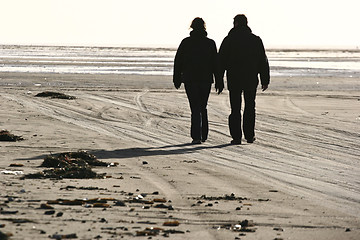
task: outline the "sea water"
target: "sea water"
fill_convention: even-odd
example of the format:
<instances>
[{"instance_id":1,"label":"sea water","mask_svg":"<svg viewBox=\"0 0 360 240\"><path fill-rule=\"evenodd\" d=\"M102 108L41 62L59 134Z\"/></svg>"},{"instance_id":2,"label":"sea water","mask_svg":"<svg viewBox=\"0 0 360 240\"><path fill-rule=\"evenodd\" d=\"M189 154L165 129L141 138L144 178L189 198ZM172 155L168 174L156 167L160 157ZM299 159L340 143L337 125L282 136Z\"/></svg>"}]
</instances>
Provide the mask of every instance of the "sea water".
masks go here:
<instances>
[{"instance_id":1,"label":"sea water","mask_svg":"<svg viewBox=\"0 0 360 240\"><path fill-rule=\"evenodd\" d=\"M0 73L38 73L77 74L129 74L152 75L172 75L173 71L173 63L176 52L176 48L147 48L113 47L82 47L60 46L25 46L3 45L0 48ZM360 77L360 50L282 50L278 49L274 50L269 49L267 51L271 72L271 76L277 76L290 77L294 76L313 77Z\"/></svg>"}]
</instances>

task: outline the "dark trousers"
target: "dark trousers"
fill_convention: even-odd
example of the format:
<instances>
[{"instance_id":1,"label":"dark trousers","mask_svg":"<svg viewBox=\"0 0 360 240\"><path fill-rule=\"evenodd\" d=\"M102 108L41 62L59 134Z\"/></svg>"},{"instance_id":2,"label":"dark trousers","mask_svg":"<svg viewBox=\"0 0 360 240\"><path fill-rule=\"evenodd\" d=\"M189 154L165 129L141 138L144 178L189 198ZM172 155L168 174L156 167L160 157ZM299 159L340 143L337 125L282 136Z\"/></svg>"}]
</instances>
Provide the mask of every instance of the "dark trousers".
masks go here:
<instances>
[{"instance_id":1,"label":"dark trousers","mask_svg":"<svg viewBox=\"0 0 360 240\"><path fill-rule=\"evenodd\" d=\"M185 87L186 93L188 98L191 111L191 136L193 140L200 140L205 141L207 138L209 129L208 125L207 104L211 88L211 83L185 83Z\"/></svg>"},{"instance_id":2,"label":"dark trousers","mask_svg":"<svg viewBox=\"0 0 360 240\"><path fill-rule=\"evenodd\" d=\"M254 129L255 127L255 107L256 89L254 90L235 90L230 91L230 97L231 113L229 117L229 126L231 137L235 140L241 140L242 136L241 121L241 112L242 94L243 92L245 105L244 109L243 118L243 130L245 139L252 139L255 135Z\"/></svg>"}]
</instances>

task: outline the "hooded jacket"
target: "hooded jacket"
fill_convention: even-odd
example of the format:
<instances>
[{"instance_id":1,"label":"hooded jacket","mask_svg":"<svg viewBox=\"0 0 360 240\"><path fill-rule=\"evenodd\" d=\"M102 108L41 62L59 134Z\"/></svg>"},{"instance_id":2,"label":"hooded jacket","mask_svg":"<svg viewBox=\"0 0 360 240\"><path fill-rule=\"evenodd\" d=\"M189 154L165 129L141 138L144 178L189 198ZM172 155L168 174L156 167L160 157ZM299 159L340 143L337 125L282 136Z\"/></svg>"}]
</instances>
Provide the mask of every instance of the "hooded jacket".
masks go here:
<instances>
[{"instance_id":1,"label":"hooded jacket","mask_svg":"<svg viewBox=\"0 0 360 240\"><path fill-rule=\"evenodd\" d=\"M174 69L173 80L174 84L180 86L181 83L188 83L192 82L209 83L209 84L213 83L213 78L216 72L217 64L217 50L215 42L207 37L207 32L204 30L193 30L187 38L183 39L179 47L175 56L174 65Z\"/></svg>"},{"instance_id":2,"label":"hooded jacket","mask_svg":"<svg viewBox=\"0 0 360 240\"><path fill-rule=\"evenodd\" d=\"M256 89L259 83L258 75L260 74L261 84L264 85L268 85L270 81L269 66L268 61L261 38L253 34L251 30L248 26L238 26L230 30L228 36L224 38L219 51L219 66L220 76L223 77L226 69L227 82L229 91L242 89L247 90Z\"/></svg>"}]
</instances>

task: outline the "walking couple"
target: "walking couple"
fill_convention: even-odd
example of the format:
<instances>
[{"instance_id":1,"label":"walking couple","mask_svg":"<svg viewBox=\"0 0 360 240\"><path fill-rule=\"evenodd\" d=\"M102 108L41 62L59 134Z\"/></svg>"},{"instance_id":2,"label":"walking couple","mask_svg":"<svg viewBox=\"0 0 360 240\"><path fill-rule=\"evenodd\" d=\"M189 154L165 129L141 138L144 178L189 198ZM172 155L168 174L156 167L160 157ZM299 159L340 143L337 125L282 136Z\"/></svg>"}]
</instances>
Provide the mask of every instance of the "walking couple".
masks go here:
<instances>
[{"instance_id":1,"label":"walking couple","mask_svg":"<svg viewBox=\"0 0 360 240\"><path fill-rule=\"evenodd\" d=\"M208 124L207 103L214 77L215 77L215 89L219 95L224 89L224 74L226 70L227 86L229 91L231 111L228 121L230 132L232 139L231 144L241 144L242 132L244 132L244 136L248 143L253 143L255 139L255 104L256 92L259 82L258 75L260 75L262 90L265 91L268 87L270 81L269 66L264 47L261 38L253 34L247 23L247 19L245 15L241 14L234 17L234 26L229 33L224 39L218 53L215 42L207 37L205 22L202 18L195 18L190 26L193 30L190 33L190 37L183 39L177 51L174 62L174 69L173 82L176 89L180 88L182 82L185 88L191 111L191 135L193 144L199 144L207 140L209 128ZM242 96L243 94L245 103L242 127L241 124L241 108Z\"/></svg>"}]
</instances>

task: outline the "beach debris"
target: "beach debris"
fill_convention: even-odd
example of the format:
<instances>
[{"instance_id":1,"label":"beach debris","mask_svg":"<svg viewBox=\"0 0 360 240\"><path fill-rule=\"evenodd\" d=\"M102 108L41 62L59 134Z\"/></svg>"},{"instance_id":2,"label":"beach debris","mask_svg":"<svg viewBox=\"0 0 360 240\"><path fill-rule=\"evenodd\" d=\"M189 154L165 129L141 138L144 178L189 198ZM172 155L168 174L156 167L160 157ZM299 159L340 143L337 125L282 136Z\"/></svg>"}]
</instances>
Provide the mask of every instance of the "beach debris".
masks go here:
<instances>
[{"instance_id":1,"label":"beach debris","mask_svg":"<svg viewBox=\"0 0 360 240\"><path fill-rule=\"evenodd\" d=\"M283 232L284 230L280 227L274 227L273 230L275 231L279 231Z\"/></svg>"},{"instance_id":2,"label":"beach debris","mask_svg":"<svg viewBox=\"0 0 360 240\"><path fill-rule=\"evenodd\" d=\"M160 204L158 204L153 207L156 208L161 208L170 210L174 210L175 209L171 206L173 205L166 205L162 203Z\"/></svg>"},{"instance_id":3,"label":"beach debris","mask_svg":"<svg viewBox=\"0 0 360 240\"><path fill-rule=\"evenodd\" d=\"M185 232L183 231L173 229L170 229L162 231L165 233L163 234L185 234Z\"/></svg>"},{"instance_id":4,"label":"beach debris","mask_svg":"<svg viewBox=\"0 0 360 240\"><path fill-rule=\"evenodd\" d=\"M8 166L10 167L24 167L24 165L23 164L13 163Z\"/></svg>"},{"instance_id":5,"label":"beach debris","mask_svg":"<svg viewBox=\"0 0 360 240\"><path fill-rule=\"evenodd\" d=\"M45 211L44 214L47 215L51 215L55 214L55 210L47 210L49 211Z\"/></svg>"},{"instance_id":6,"label":"beach debris","mask_svg":"<svg viewBox=\"0 0 360 240\"><path fill-rule=\"evenodd\" d=\"M57 179L78 179L99 178L104 178L102 177L106 174L98 174L95 172L90 169L92 168L86 167L82 167L72 166L74 167L69 167L52 169L48 169L41 172L30 174L25 175L24 179L42 179L46 178Z\"/></svg>"},{"instance_id":7,"label":"beach debris","mask_svg":"<svg viewBox=\"0 0 360 240\"><path fill-rule=\"evenodd\" d=\"M242 227L240 224L236 224L233 226L233 230L236 231L240 231Z\"/></svg>"},{"instance_id":8,"label":"beach debris","mask_svg":"<svg viewBox=\"0 0 360 240\"><path fill-rule=\"evenodd\" d=\"M54 207L53 207L48 204L41 204L40 207L40 209L54 209Z\"/></svg>"},{"instance_id":9,"label":"beach debris","mask_svg":"<svg viewBox=\"0 0 360 240\"><path fill-rule=\"evenodd\" d=\"M49 200L45 203L41 203L39 209L54 210L53 204L54 205L81 206L87 208L101 208L105 209L115 207L125 207L132 204L142 204L141 208L144 209L156 208L161 209L174 210L173 205L166 205L162 203L167 201L163 198L158 198L153 200L144 198L149 194L143 193L133 197L128 197L122 200L114 198L90 198L92 199L84 198L71 200L67 199L63 199ZM168 223L169 225L174 224L172 225L177 225L178 223L173 221ZM130 206L130 211L135 211L134 207ZM139 207L138 205L135 207Z\"/></svg>"},{"instance_id":10,"label":"beach debris","mask_svg":"<svg viewBox=\"0 0 360 240\"><path fill-rule=\"evenodd\" d=\"M156 222L146 221L138 221L137 224L148 224L153 225L158 224Z\"/></svg>"},{"instance_id":11,"label":"beach debris","mask_svg":"<svg viewBox=\"0 0 360 240\"><path fill-rule=\"evenodd\" d=\"M161 228L153 227L149 227L151 228L147 228L141 231L137 231L136 234L136 236L156 236L162 231L164 230Z\"/></svg>"},{"instance_id":12,"label":"beach debris","mask_svg":"<svg viewBox=\"0 0 360 240\"><path fill-rule=\"evenodd\" d=\"M34 221L32 220L26 219L16 218L18 219L8 218L1 218L1 220L6 221L7 221L11 222L15 224L30 223L34 223Z\"/></svg>"},{"instance_id":13,"label":"beach debris","mask_svg":"<svg viewBox=\"0 0 360 240\"><path fill-rule=\"evenodd\" d=\"M109 204L103 203L94 203L93 206L95 208L108 208L111 206Z\"/></svg>"},{"instance_id":14,"label":"beach debris","mask_svg":"<svg viewBox=\"0 0 360 240\"><path fill-rule=\"evenodd\" d=\"M58 212L56 215L56 217L62 217L63 216L63 212Z\"/></svg>"},{"instance_id":15,"label":"beach debris","mask_svg":"<svg viewBox=\"0 0 360 240\"><path fill-rule=\"evenodd\" d=\"M186 232L182 231L171 229L166 230L162 228L156 227L148 227L141 231L137 231L136 234L136 236L156 236L160 234L161 233L163 233L163 236L168 237L170 233L171 234L183 234Z\"/></svg>"},{"instance_id":16,"label":"beach debris","mask_svg":"<svg viewBox=\"0 0 360 240\"><path fill-rule=\"evenodd\" d=\"M176 221L168 221L163 223L163 226L179 226L180 225L179 221L178 221L174 220Z\"/></svg>"},{"instance_id":17,"label":"beach debris","mask_svg":"<svg viewBox=\"0 0 360 240\"><path fill-rule=\"evenodd\" d=\"M114 206L120 206L125 207L126 205L124 201L116 201Z\"/></svg>"},{"instance_id":18,"label":"beach debris","mask_svg":"<svg viewBox=\"0 0 360 240\"><path fill-rule=\"evenodd\" d=\"M106 174L98 174L91 169L92 166L109 166L109 163L100 161L93 155L85 151L80 151L76 152L66 152L55 155L52 155L45 157L43 162L40 167L52 168L51 169L47 169L37 173L29 174L25 175L25 178L30 179L40 179L44 178L61 179L77 179L100 178L104 178Z\"/></svg>"},{"instance_id":19,"label":"beach debris","mask_svg":"<svg viewBox=\"0 0 360 240\"><path fill-rule=\"evenodd\" d=\"M6 170L2 170L1 172L2 174L11 175L23 175L24 174L23 171L16 171Z\"/></svg>"},{"instance_id":20,"label":"beach debris","mask_svg":"<svg viewBox=\"0 0 360 240\"><path fill-rule=\"evenodd\" d=\"M17 210L13 211L0 210L0 214L7 215L17 214L19 212Z\"/></svg>"},{"instance_id":21,"label":"beach debris","mask_svg":"<svg viewBox=\"0 0 360 240\"><path fill-rule=\"evenodd\" d=\"M196 163L199 161L197 160L185 160L182 162L189 163Z\"/></svg>"},{"instance_id":22,"label":"beach debris","mask_svg":"<svg viewBox=\"0 0 360 240\"><path fill-rule=\"evenodd\" d=\"M237 232L255 232L256 230L257 229L253 228L255 225L253 221L251 220L244 220L239 223L231 224L225 224L218 226L213 227L218 230L223 229L225 229Z\"/></svg>"},{"instance_id":23,"label":"beach debris","mask_svg":"<svg viewBox=\"0 0 360 240\"><path fill-rule=\"evenodd\" d=\"M69 185L65 187L61 187L60 190L65 190L63 189L68 190L76 189L79 190L107 190L106 188L92 187L91 186L87 187L77 187Z\"/></svg>"},{"instance_id":24,"label":"beach debris","mask_svg":"<svg viewBox=\"0 0 360 240\"><path fill-rule=\"evenodd\" d=\"M1 230L0 232L0 240L6 240L10 239L11 235L12 236L14 235L11 233L3 233Z\"/></svg>"},{"instance_id":25,"label":"beach debris","mask_svg":"<svg viewBox=\"0 0 360 240\"><path fill-rule=\"evenodd\" d=\"M65 214L62 212L58 212L56 215L56 217L61 217Z\"/></svg>"},{"instance_id":26,"label":"beach debris","mask_svg":"<svg viewBox=\"0 0 360 240\"><path fill-rule=\"evenodd\" d=\"M46 92L42 92L35 95L35 97L46 97L62 99L66 99L70 100L77 99L73 96L67 95L62 93L49 91L44 91Z\"/></svg>"},{"instance_id":27,"label":"beach debris","mask_svg":"<svg viewBox=\"0 0 360 240\"><path fill-rule=\"evenodd\" d=\"M94 155L89 153L85 151L79 151L75 152L66 152L55 155L52 155L45 157L43 162L40 167L46 167L61 168L71 166L108 166L111 164L109 163L100 161Z\"/></svg>"},{"instance_id":28,"label":"beach debris","mask_svg":"<svg viewBox=\"0 0 360 240\"><path fill-rule=\"evenodd\" d=\"M119 165L119 163L115 162L110 163L107 167L115 167Z\"/></svg>"},{"instance_id":29,"label":"beach debris","mask_svg":"<svg viewBox=\"0 0 360 240\"><path fill-rule=\"evenodd\" d=\"M14 142L24 140L21 136L17 136L13 134L12 134L7 130L1 130L0 133L0 141L5 141Z\"/></svg>"},{"instance_id":30,"label":"beach debris","mask_svg":"<svg viewBox=\"0 0 360 240\"><path fill-rule=\"evenodd\" d=\"M76 187L74 186L69 185L65 187L61 187L60 190L66 189L64 190L76 189Z\"/></svg>"},{"instance_id":31,"label":"beach debris","mask_svg":"<svg viewBox=\"0 0 360 240\"><path fill-rule=\"evenodd\" d=\"M243 197L236 197L234 193L229 194L231 195L225 194L224 196L220 196L216 197L203 195L199 197L194 198L194 199L199 200L216 201L222 200L233 201L240 201L247 200L247 198Z\"/></svg>"},{"instance_id":32,"label":"beach debris","mask_svg":"<svg viewBox=\"0 0 360 240\"><path fill-rule=\"evenodd\" d=\"M55 239L59 240L64 239L73 239L77 238L77 236L74 232L73 234L54 234L48 237L52 238L50 239Z\"/></svg>"},{"instance_id":33,"label":"beach debris","mask_svg":"<svg viewBox=\"0 0 360 240\"><path fill-rule=\"evenodd\" d=\"M77 199L73 200L59 199L57 200L53 200L47 201L47 204L51 205L51 204L68 205L73 206L80 205L80 206L84 204L85 204L85 200L81 200Z\"/></svg>"},{"instance_id":34,"label":"beach debris","mask_svg":"<svg viewBox=\"0 0 360 240\"><path fill-rule=\"evenodd\" d=\"M270 199L258 199L259 202L265 202L270 201Z\"/></svg>"},{"instance_id":35,"label":"beach debris","mask_svg":"<svg viewBox=\"0 0 360 240\"><path fill-rule=\"evenodd\" d=\"M130 179L141 179L141 177L134 176L130 176Z\"/></svg>"},{"instance_id":36,"label":"beach debris","mask_svg":"<svg viewBox=\"0 0 360 240\"><path fill-rule=\"evenodd\" d=\"M82 206L88 208L92 207L95 208L110 208L111 206L106 202L111 201L115 202L115 207L119 200L112 198L95 198L89 199L83 198L85 199L76 199L72 200L64 199L50 200L45 204L41 204L40 210L41 209L55 209L50 205L59 205L78 206ZM62 212L61 215L62 217Z\"/></svg>"}]
</instances>

